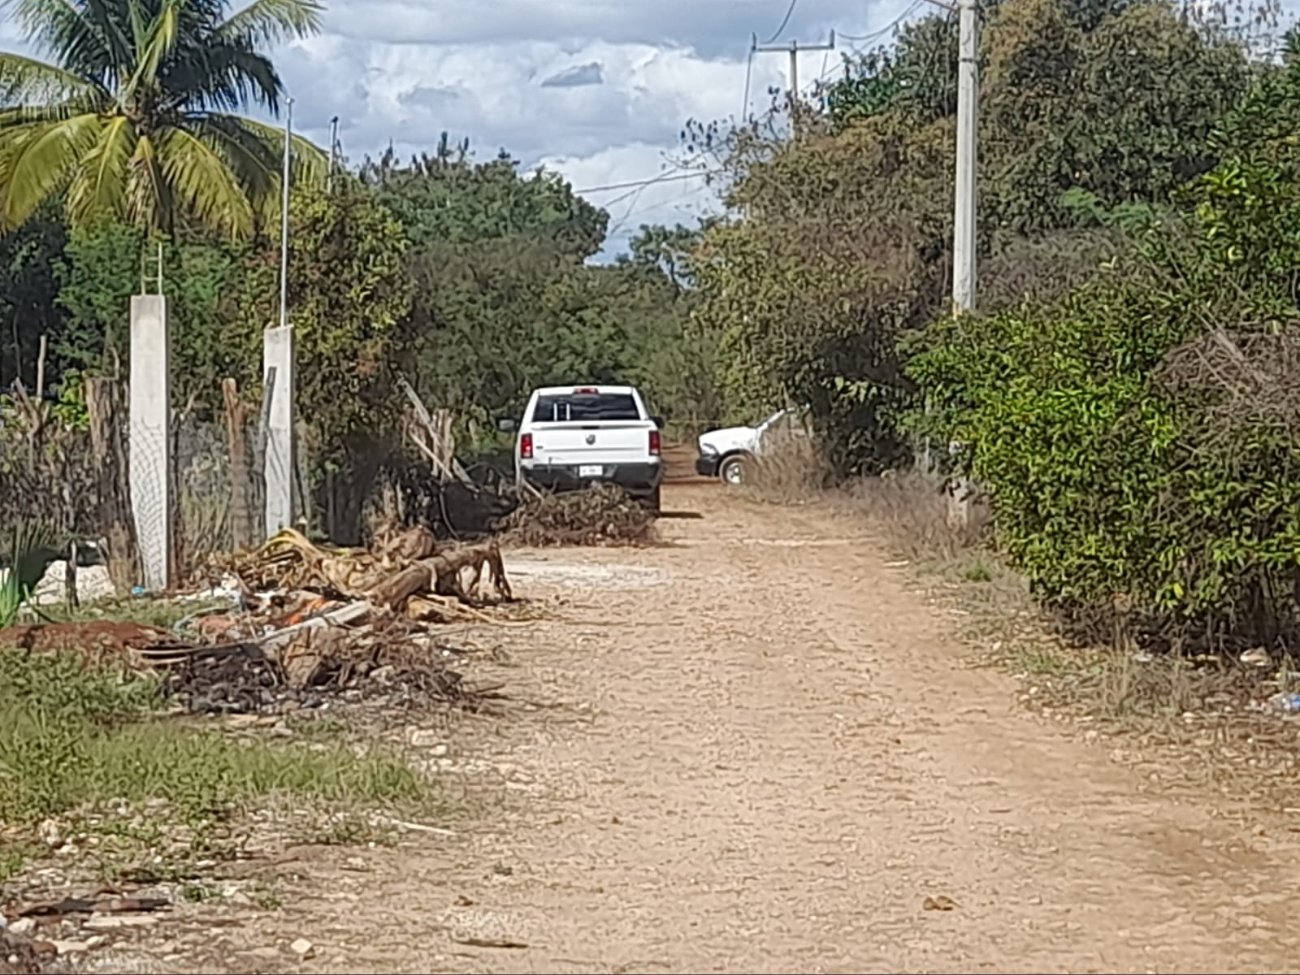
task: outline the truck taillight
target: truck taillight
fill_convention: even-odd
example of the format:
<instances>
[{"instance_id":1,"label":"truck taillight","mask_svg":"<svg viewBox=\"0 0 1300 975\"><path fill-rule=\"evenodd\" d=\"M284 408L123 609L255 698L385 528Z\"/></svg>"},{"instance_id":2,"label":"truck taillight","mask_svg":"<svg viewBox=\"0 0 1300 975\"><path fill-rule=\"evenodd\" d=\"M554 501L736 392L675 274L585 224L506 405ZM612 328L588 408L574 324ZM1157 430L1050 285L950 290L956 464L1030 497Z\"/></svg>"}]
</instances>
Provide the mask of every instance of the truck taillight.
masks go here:
<instances>
[{"instance_id":1,"label":"truck taillight","mask_svg":"<svg viewBox=\"0 0 1300 975\"><path fill-rule=\"evenodd\" d=\"M661 452L661 435L658 429L649 431L649 452L651 456L659 456Z\"/></svg>"},{"instance_id":2,"label":"truck taillight","mask_svg":"<svg viewBox=\"0 0 1300 975\"><path fill-rule=\"evenodd\" d=\"M519 442L519 454L522 459L532 459L534 454L533 437L532 433L525 433L521 435Z\"/></svg>"}]
</instances>

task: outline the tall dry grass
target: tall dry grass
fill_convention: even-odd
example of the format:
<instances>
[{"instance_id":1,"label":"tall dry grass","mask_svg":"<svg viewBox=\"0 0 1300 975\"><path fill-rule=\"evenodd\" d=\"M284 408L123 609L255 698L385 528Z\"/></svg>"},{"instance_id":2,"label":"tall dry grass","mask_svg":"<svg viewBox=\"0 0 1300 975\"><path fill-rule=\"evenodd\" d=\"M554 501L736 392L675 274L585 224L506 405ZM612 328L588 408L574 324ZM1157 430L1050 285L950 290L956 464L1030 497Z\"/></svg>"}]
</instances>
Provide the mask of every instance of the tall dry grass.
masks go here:
<instances>
[{"instance_id":1,"label":"tall dry grass","mask_svg":"<svg viewBox=\"0 0 1300 975\"><path fill-rule=\"evenodd\" d=\"M830 467L820 447L813 438L786 431L769 431L764 439L762 452L746 460L742 490L750 499L768 504L791 505L806 504L822 498L830 481Z\"/></svg>"}]
</instances>

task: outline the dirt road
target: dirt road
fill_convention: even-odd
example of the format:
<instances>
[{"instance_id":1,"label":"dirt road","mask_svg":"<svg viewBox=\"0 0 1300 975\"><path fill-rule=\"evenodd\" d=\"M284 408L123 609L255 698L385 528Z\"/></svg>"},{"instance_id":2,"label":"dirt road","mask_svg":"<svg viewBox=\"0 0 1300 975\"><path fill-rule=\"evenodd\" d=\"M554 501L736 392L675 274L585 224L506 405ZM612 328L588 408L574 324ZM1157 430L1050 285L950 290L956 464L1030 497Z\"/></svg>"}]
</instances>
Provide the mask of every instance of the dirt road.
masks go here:
<instances>
[{"instance_id":1,"label":"dirt road","mask_svg":"<svg viewBox=\"0 0 1300 975\"><path fill-rule=\"evenodd\" d=\"M968 666L950 616L918 595L863 524L836 523L825 513L744 506L710 487L674 488L666 503L704 515L662 523L674 546L650 550L567 551L516 560L516 584L524 595L562 594L558 617L515 635L515 690L546 705L480 735L472 755L452 756L501 776L504 813L490 808L468 839L431 837L418 850L372 851L350 872L326 860L308 868L307 894L259 930L220 935L230 971L255 963L246 949L306 935L318 954L300 970L503 972L1283 971L1300 969L1300 933L1289 917L1300 885L1296 837L1271 821L1252 831L1211 815L1211 799L1149 795L1137 774L1110 761L1105 746L1086 744L1017 709L1011 680ZM950 911L925 910L927 896L955 901ZM524 943L528 947L483 947L484 940Z\"/></svg>"}]
</instances>

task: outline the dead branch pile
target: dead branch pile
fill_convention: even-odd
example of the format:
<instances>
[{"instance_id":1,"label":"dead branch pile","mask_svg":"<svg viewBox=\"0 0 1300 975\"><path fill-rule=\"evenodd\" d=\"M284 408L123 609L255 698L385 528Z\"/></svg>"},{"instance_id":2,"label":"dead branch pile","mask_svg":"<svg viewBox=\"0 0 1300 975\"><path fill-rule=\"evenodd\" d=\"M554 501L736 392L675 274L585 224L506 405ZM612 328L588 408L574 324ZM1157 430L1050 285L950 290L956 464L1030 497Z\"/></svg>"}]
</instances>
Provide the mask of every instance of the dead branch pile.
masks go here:
<instances>
[{"instance_id":1,"label":"dead branch pile","mask_svg":"<svg viewBox=\"0 0 1300 975\"><path fill-rule=\"evenodd\" d=\"M426 529L380 531L370 549L344 549L318 545L292 529L279 533L259 549L224 559L223 585L211 592L232 603L228 610L197 612L174 632L138 624L95 621L25 625L0 631L1 644L35 652L79 652L92 662L107 658L129 669L162 671L167 692L190 711L243 713L322 705L328 697L355 700L381 696L400 703L433 698L469 705L483 698L483 689L471 690L447 663L455 651L436 636L436 623L471 620L511 625L489 616L476 606L513 598L497 542L439 545Z\"/></svg>"},{"instance_id":2,"label":"dead branch pile","mask_svg":"<svg viewBox=\"0 0 1300 975\"><path fill-rule=\"evenodd\" d=\"M316 593L326 597L362 600L397 611L408 610L413 597L445 597L465 602L513 598L496 540L474 544L440 546L431 533L421 527L381 534L371 549L347 549L318 545L293 529L284 529L258 549L215 565L234 576L245 593L261 593L280 590Z\"/></svg>"},{"instance_id":3,"label":"dead branch pile","mask_svg":"<svg viewBox=\"0 0 1300 975\"><path fill-rule=\"evenodd\" d=\"M192 713L272 713L294 708L321 708L333 700L357 701L381 698L392 707L409 706L437 700L473 709L491 695L488 689L472 688L447 662L458 651L449 645L429 640L411 623L394 619L386 626L360 630L310 629L282 648L243 645L225 654L194 654L168 673L164 683L165 692Z\"/></svg>"},{"instance_id":4,"label":"dead branch pile","mask_svg":"<svg viewBox=\"0 0 1300 975\"><path fill-rule=\"evenodd\" d=\"M1243 440L1242 430L1252 424L1262 424L1286 430L1292 438L1300 440L1300 393L1293 379L1300 367L1300 323L1288 322L1226 327L1217 325L1169 353L1158 375L1164 383L1198 405L1205 441L1227 447Z\"/></svg>"},{"instance_id":5,"label":"dead branch pile","mask_svg":"<svg viewBox=\"0 0 1300 975\"><path fill-rule=\"evenodd\" d=\"M619 487L602 484L582 491L531 497L500 522L498 526L507 539L524 545L537 547L562 545L583 546L651 544L657 539L653 514Z\"/></svg>"}]
</instances>

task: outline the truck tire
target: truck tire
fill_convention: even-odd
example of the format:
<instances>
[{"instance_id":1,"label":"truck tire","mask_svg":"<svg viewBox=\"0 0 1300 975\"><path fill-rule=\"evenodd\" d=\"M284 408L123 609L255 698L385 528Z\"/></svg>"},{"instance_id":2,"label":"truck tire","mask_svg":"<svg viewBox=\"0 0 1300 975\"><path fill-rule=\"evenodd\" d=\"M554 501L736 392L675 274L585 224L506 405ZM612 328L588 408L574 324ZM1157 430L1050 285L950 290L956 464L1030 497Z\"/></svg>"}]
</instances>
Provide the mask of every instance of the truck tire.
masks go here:
<instances>
[{"instance_id":1,"label":"truck tire","mask_svg":"<svg viewBox=\"0 0 1300 975\"><path fill-rule=\"evenodd\" d=\"M644 502L647 509L657 517L661 511L661 486L656 486L650 495L647 496Z\"/></svg>"},{"instance_id":2,"label":"truck tire","mask_svg":"<svg viewBox=\"0 0 1300 975\"><path fill-rule=\"evenodd\" d=\"M734 454L724 458L719 465L718 475L721 481L728 487L738 487L744 484L747 478L748 458L743 454Z\"/></svg>"}]
</instances>

